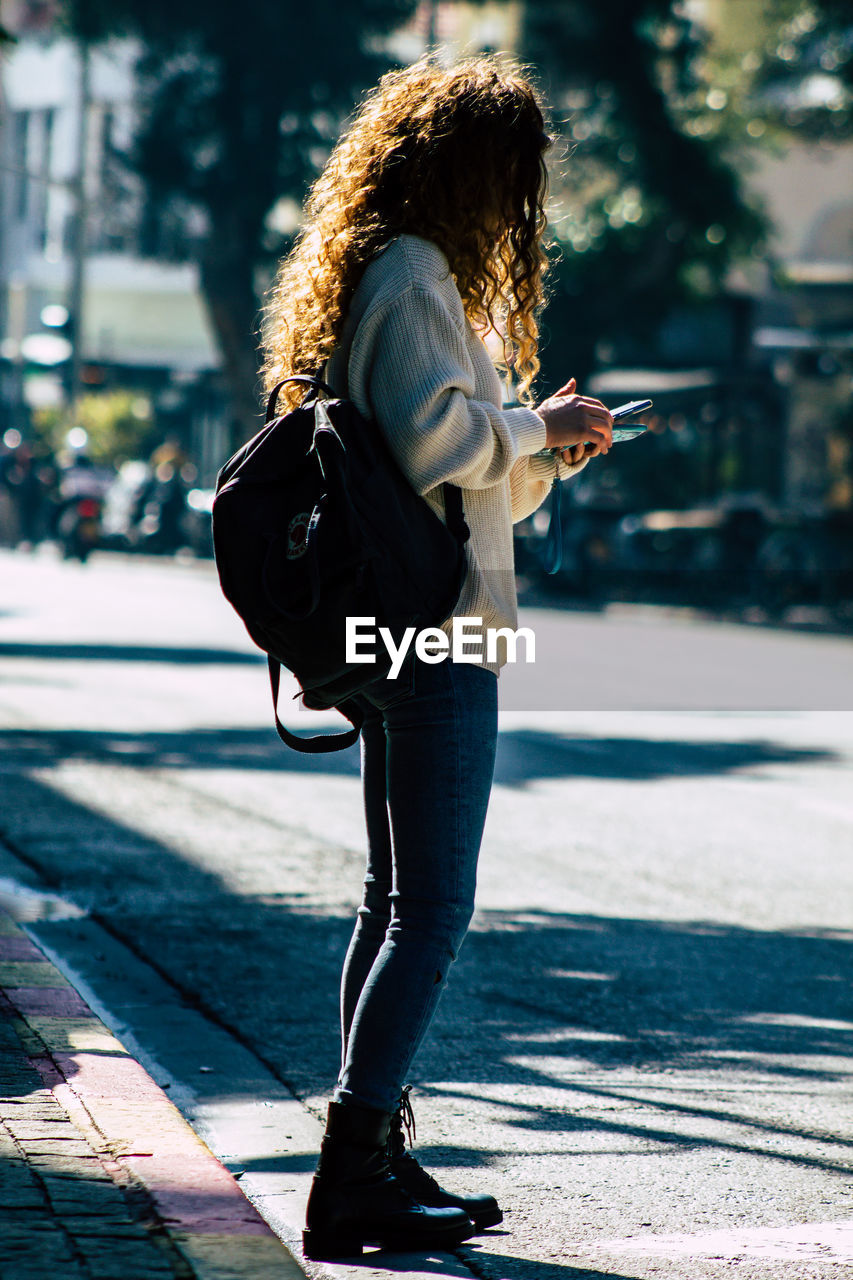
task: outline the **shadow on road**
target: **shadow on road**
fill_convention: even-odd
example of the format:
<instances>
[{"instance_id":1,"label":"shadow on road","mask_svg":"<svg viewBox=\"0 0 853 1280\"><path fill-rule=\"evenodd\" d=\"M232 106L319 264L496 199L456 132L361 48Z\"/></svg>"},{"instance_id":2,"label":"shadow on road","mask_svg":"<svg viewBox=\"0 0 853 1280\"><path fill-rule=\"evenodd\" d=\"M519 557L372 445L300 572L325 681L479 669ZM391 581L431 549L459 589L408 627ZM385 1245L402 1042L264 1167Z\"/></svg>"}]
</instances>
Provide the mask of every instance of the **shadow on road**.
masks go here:
<instances>
[{"instance_id":1,"label":"shadow on road","mask_svg":"<svg viewBox=\"0 0 853 1280\"><path fill-rule=\"evenodd\" d=\"M847 1172L847 1143L793 1119L762 1122L703 1091L700 1104L686 1103L661 1084L671 1072L701 1073L719 1089L746 1076L759 1089L844 1080L852 1045L849 997L853 933L755 930L710 922L675 922L539 911L479 913L416 1069L419 1088L465 1093L473 1085L518 1087L500 1092L507 1123L530 1131L577 1132L595 1145L603 1134L658 1144L754 1152L774 1160ZM304 903L299 873L287 872L293 890L267 897L237 894L195 860L56 791L29 770L42 770L66 754L152 764L183 751L196 767L207 759L234 765L217 733L214 753L193 735L117 735L124 749L111 756L112 735L27 732L3 734L0 740L0 834L55 889L83 905L197 1005L235 1032L300 1097L326 1094L338 1068L337 981L351 926L349 916L321 914ZM708 768L737 767L748 759L786 758L786 752L734 744L728 749L701 748ZM444 1164L483 1161L483 1154L461 1148L440 1152ZM548 1102L525 1103L523 1090L546 1088ZM352 858L351 902L359 892L361 866ZM626 772L614 747L609 777ZM637 1087L636 1072L648 1072L649 1087ZM59 923L39 926L42 933L74 926ZM147 754L128 757L127 746L134 743ZM282 829L282 858L288 855L287 830ZM673 743L671 769L680 758Z\"/></svg>"},{"instance_id":2,"label":"shadow on road","mask_svg":"<svg viewBox=\"0 0 853 1280\"><path fill-rule=\"evenodd\" d=\"M537 779L572 777L648 781L676 776L714 776L766 765L824 763L842 758L829 749L795 748L770 741L698 742L584 735L540 730L507 730L500 733L495 781L502 786L521 787ZM10 759L21 768L43 768L64 760L110 762L136 768L246 769L293 773L358 774L359 766L358 747L327 755L311 756L284 749L272 728L237 728L139 732L72 730L0 730L0 761Z\"/></svg>"},{"instance_id":3,"label":"shadow on road","mask_svg":"<svg viewBox=\"0 0 853 1280\"><path fill-rule=\"evenodd\" d=\"M579 1268L565 1264L534 1261L530 1259L523 1259L524 1280L643 1280L635 1272L631 1275L620 1271ZM510 1268L517 1273L520 1259L516 1256L498 1254L489 1248L488 1259L490 1272L506 1263L508 1276L513 1273ZM466 1254L470 1253L475 1263L477 1258L477 1246L469 1241L463 1247Z\"/></svg>"},{"instance_id":4,"label":"shadow on road","mask_svg":"<svg viewBox=\"0 0 853 1280\"><path fill-rule=\"evenodd\" d=\"M22 658L46 661L67 660L74 661L163 663L171 665L256 665L264 661L262 655L228 649L185 646L181 647L117 644L69 643L53 643L43 644L28 642L6 641L0 643L0 658Z\"/></svg>"},{"instance_id":5,"label":"shadow on road","mask_svg":"<svg viewBox=\"0 0 853 1280\"><path fill-rule=\"evenodd\" d=\"M821 764L838 757L834 752L821 749L799 749L763 740L727 742L723 741L701 742L579 735L538 730L519 730L501 733L495 777L496 782L511 786L523 786L532 779L572 777L630 780L651 780L676 776L712 776L768 764Z\"/></svg>"}]
</instances>

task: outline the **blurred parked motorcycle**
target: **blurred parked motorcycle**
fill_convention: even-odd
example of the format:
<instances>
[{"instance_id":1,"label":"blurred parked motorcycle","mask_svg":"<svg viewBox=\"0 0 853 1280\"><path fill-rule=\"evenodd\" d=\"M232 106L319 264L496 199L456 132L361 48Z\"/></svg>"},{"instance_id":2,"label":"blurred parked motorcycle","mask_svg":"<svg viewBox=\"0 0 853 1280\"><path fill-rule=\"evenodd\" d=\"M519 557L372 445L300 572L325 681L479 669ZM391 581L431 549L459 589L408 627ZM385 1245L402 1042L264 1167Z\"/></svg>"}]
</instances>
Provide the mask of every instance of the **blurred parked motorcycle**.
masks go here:
<instances>
[{"instance_id":1,"label":"blurred parked motorcycle","mask_svg":"<svg viewBox=\"0 0 853 1280\"><path fill-rule=\"evenodd\" d=\"M62 472L59 485L59 499L55 515L54 534L64 557L85 562L92 550L101 545L101 531L104 497L112 480L112 472L94 465L86 455L77 455Z\"/></svg>"},{"instance_id":2,"label":"blurred parked motorcycle","mask_svg":"<svg viewBox=\"0 0 853 1280\"><path fill-rule=\"evenodd\" d=\"M71 500L62 507L57 524L57 536L64 559L77 559L83 564L89 555L100 544L101 520L103 505L101 498L84 496Z\"/></svg>"}]
</instances>

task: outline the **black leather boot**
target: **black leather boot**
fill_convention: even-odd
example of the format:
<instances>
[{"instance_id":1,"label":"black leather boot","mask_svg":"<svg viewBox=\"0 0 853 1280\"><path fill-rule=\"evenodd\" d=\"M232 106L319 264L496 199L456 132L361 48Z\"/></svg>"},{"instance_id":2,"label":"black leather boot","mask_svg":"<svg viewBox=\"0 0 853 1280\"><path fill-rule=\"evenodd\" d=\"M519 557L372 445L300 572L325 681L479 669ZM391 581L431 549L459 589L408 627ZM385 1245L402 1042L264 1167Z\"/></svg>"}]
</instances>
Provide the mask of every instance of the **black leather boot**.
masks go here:
<instances>
[{"instance_id":1,"label":"black leather boot","mask_svg":"<svg viewBox=\"0 0 853 1280\"><path fill-rule=\"evenodd\" d=\"M401 1252L452 1248L473 1234L473 1225L465 1211L457 1206L426 1207L410 1195L390 1172L387 1150L392 1114L364 1107L330 1102L327 1125L308 1201L303 1246L306 1259L327 1260L361 1255L365 1243Z\"/></svg>"},{"instance_id":2,"label":"black leather boot","mask_svg":"<svg viewBox=\"0 0 853 1280\"><path fill-rule=\"evenodd\" d=\"M502 1223L503 1213L492 1195L455 1195L446 1191L422 1168L406 1145L404 1125L411 1141L415 1135L415 1121L410 1099L411 1086L406 1085L403 1091L398 1109L391 1121L388 1144L389 1165L394 1176L410 1195L424 1205L436 1208L447 1207L461 1208L473 1222L476 1232Z\"/></svg>"}]
</instances>

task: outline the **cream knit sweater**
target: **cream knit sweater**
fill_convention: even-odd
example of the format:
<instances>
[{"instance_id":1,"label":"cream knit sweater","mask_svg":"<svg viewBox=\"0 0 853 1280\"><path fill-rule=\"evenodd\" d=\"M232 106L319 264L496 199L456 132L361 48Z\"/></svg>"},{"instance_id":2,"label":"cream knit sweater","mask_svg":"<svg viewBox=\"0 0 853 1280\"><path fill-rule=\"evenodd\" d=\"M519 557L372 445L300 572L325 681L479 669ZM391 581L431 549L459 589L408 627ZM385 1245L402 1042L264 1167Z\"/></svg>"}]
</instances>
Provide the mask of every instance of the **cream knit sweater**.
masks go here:
<instances>
[{"instance_id":1,"label":"cream knit sweater","mask_svg":"<svg viewBox=\"0 0 853 1280\"><path fill-rule=\"evenodd\" d=\"M485 630L518 626L511 525L534 511L546 497L557 468L561 478L579 472L587 460L571 466L537 454L547 445L544 420L529 408L502 409L502 385L486 349L468 321L445 256L433 243L409 234L396 238L369 264L355 292L339 345L326 367L326 378L338 394L347 394L363 414L376 420L399 464L417 492L443 517L443 481L459 485L471 537L467 546L468 572L453 616L482 618L482 625L468 634L483 636L481 655L486 659ZM496 661L482 664L496 673L506 660L506 646L499 640ZM452 619L442 628L449 633Z\"/></svg>"}]
</instances>

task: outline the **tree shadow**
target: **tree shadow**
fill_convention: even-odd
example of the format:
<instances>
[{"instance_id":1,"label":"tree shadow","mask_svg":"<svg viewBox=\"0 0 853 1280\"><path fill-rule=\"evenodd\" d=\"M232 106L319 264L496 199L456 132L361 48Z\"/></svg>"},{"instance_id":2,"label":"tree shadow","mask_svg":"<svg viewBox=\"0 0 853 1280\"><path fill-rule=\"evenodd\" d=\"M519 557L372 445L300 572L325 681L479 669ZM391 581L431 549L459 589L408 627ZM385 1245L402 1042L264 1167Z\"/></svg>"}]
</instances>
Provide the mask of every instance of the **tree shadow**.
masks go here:
<instances>
[{"instance_id":1,"label":"tree shadow","mask_svg":"<svg viewBox=\"0 0 853 1280\"><path fill-rule=\"evenodd\" d=\"M522 729L501 733L494 781L507 786L521 786L533 779L570 777L651 781L659 778L716 776L770 764L822 764L841 758L834 751L816 748L796 748L766 740L695 742L689 741L597 736L539 730Z\"/></svg>"},{"instance_id":2,"label":"tree shadow","mask_svg":"<svg viewBox=\"0 0 853 1280\"><path fill-rule=\"evenodd\" d=\"M755 1105L738 1092L746 1076L754 1090L812 1088L847 1080L852 1046L849 994L853 933L817 929L765 931L705 921L668 921L540 910L479 912L416 1066L415 1082L423 1095L459 1100L461 1110L493 1104L498 1120L491 1149L473 1147L461 1131L448 1145L420 1145L426 1164L479 1168L522 1147L526 1155L554 1155L556 1140L575 1156L647 1149L747 1155L776 1165L849 1176L853 1143L797 1117ZM306 767L302 758L279 750L273 731L236 729L174 734L10 731L0 735L0 831L11 848L56 891L76 902L170 983L183 999L247 1044L283 1084L304 1101L328 1094L338 1069L338 981L361 879L360 858L321 844L294 856L284 826L271 881L286 888L275 894L240 893L195 858L49 786L49 769L65 758L137 767L254 768L283 772ZM502 782L513 786L543 775L660 779L674 773L717 774L768 762L822 762L836 758L831 751L797 751L772 743L699 744L524 733L503 735ZM488 1263L527 1280L635 1280L627 1274L491 1254ZM351 874L340 915L314 909L303 895L311 876L339 877ZM308 1174L314 1157L297 1152L245 1162L256 1173ZM59 920L40 923L38 933L61 951L63 937L86 921ZM354 750L332 763L336 773L358 769ZM672 1083L681 1076L711 1083L699 1093ZM221 1097L241 1097L242 1084L221 1078ZM133 1027L132 998L121 1017Z\"/></svg>"},{"instance_id":3,"label":"tree shadow","mask_svg":"<svg viewBox=\"0 0 853 1280\"><path fill-rule=\"evenodd\" d=\"M525 1280L642 1280L637 1276L630 1276L622 1271L578 1268L567 1264L535 1261L517 1256L496 1254L489 1248L488 1256L489 1274L499 1274L507 1280L514 1276L521 1277ZM390 1255L381 1250L367 1252L360 1258L347 1259L347 1267L379 1265L385 1272L409 1274L416 1265L418 1274L433 1274L446 1277L448 1273L442 1262L427 1255ZM458 1247L468 1264L477 1264L478 1245L476 1240L470 1240ZM499 1266L506 1269L497 1272L493 1269ZM493 1233L488 1233L485 1239L491 1238Z\"/></svg>"},{"instance_id":4,"label":"tree shadow","mask_svg":"<svg viewBox=\"0 0 853 1280\"><path fill-rule=\"evenodd\" d=\"M824 764L842 759L830 749L792 747L770 741L699 742L582 735L556 731L518 729L500 732L494 781L499 785L522 788L533 780L571 777L647 781L672 777L718 776L768 765ZM273 728L232 727L175 731L43 730L25 729L0 731L0 765L4 758L23 768L48 768L60 760L109 762L135 768L244 769L288 773L359 774L358 746L334 753L311 756L283 748Z\"/></svg>"},{"instance_id":5,"label":"tree shadow","mask_svg":"<svg viewBox=\"0 0 853 1280\"><path fill-rule=\"evenodd\" d=\"M167 646L89 643L41 643L3 640L0 644L0 658L22 658L46 661L68 660L73 661L162 663L170 665L257 665L265 661L262 654L227 649L185 646Z\"/></svg>"},{"instance_id":6,"label":"tree shadow","mask_svg":"<svg viewBox=\"0 0 853 1280\"><path fill-rule=\"evenodd\" d=\"M829 1169L839 1168L839 1141L796 1123L745 1122L724 1104L641 1099L653 1116L629 1124L615 1111L592 1115L585 1099L632 1098L631 1087L607 1081L627 1068L654 1078L674 1072L698 1072L721 1083L746 1071L763 1083L834 1082L845 1077L852 1045L849 997L853 934L815 930L766 931L706 922L680 922L540 912L479 912L416 1068L420 1087L462 1090L478 1083L558 1091L550 1104L507 1103L507 1124L529 1131L608 1133L679 1145L695 1145L686 1117L740 1124L736 1148L766 1151L768 1134L832 1145L801 1162ZM337 980L352 926L350 915L319 913L304 901L301 884L278 895L239 895L215 875L168 846L54 791L19 767L0 774L0 825L10 845L60 893L90 908L96 918L156 968L191 1002L231 1029L301 1098L326 1093L338 1068ZM309 854L319 875L328 855L330 875L340 876L351 856L351 905L359 894L360 859L330 848ZM724 1149L731 1140L721 1135L701 1140ZM40 926L59 932L72 923ZM281 857L288 856L285 829Z\"/></svg>"},{"instance_id":7,"label":"tree shadow","mask_svg":"<svg viewBox=\"0 0 853 1280\"><path fill-rule=\"evenodd\" d=\"M630 1275L626 1272L593 1268L576 1267L568 1264L536 1261L516 1256L496 1253L490 1249L488 1253L489 1270L491 1274L505 1275L507 1280L514 1276L528 1280L643 1280L636 1272ZM476 1241L468 1241L461 1248L467 1253L471 1252L472 1260L476 1263L478 1247Z\"/></svg>"}]
</instances>

